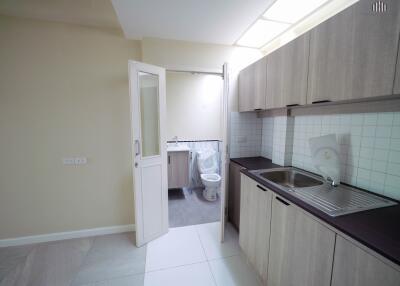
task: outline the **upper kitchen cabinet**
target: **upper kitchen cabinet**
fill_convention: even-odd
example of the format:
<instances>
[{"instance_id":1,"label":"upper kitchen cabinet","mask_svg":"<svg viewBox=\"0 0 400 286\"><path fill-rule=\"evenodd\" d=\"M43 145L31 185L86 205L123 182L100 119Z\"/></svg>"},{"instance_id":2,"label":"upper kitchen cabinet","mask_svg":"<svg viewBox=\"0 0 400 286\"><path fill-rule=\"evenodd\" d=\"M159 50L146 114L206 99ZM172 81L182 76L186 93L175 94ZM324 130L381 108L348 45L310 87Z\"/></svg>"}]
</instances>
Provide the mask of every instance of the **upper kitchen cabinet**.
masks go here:
<instances>
[{"instance_id":1,"label":"upper kitchen cabinet","mask_svg":"<svg viewBox=\"0 0 400 286\"><path fill-rule=\"evenodd\" d=\"M332 101L362 98L392 94L395 73L400 24L400 0L385 0L386 11L375 11L374 6L375 0L362 0L311 30L308 87L307 103L327 100Z\"/></svg>"},{"instance_id":2,"label":"upper kitchen cabinet","mask_svg":"<svg viewBox=\"0 0 400 286\"><path fill-rule=\"evenodd\" d=\"M266 100L265 96L266 92L266 57L263 58L244 69L239 73L239 111L242 112L247 111L262 110L266 108Z\"/></svg>"},{"instance_id":3,"label":"upper kitchen cabinet","mask_svg":"<svg viewBox=\"0 0 400 286\"><path fill-rule=\"evenodd\" d=\"M267 84L266 103L269 108L279 108L291 105L302 105L306 104L307 88L308 59L309 53L309 33L307 33L296 39L267 56Z\"/></svg>"}]
</instances>

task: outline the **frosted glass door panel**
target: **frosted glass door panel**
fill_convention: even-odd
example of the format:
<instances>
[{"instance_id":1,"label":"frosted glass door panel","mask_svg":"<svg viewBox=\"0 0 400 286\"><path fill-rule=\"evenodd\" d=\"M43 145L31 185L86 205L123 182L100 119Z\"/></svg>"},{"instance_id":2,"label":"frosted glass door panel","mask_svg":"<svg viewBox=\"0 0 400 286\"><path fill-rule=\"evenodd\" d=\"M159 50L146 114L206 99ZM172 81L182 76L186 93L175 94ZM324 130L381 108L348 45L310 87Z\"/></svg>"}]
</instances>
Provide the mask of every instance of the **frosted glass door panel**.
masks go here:
<instances>
[{"instance_id":1,"label":"frosted glass door panel","mask_svg":"<svg viewBox=\"0 0 400 286\"><path fill-rule=\"evenodd\" d=\"M141 127L142 149L142 157L156 156L160 155L159 136L159 101L158 103L159 95L159 80L158 75L140 72L139 75L140 99Z\"/></svg>"}]
</instances>

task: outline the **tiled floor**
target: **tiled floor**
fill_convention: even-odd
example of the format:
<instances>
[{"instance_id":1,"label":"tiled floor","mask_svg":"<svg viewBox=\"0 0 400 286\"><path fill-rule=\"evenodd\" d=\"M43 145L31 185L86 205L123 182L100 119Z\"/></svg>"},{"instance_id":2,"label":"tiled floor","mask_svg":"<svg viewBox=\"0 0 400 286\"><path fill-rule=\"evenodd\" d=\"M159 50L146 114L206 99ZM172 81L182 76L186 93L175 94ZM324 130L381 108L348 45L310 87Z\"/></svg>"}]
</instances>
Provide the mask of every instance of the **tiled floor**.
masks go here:
<instances>
[{"instance_id":1,"label":"tiled floor","mask_svg":"<svg viewBox=\"0 0 400 286\"><path fill-rule=\"evenodd\" d=\"M217 195L217 200L212 202L206 200L203 196L203 188L184 188L182 189L172 189L168 190L169 198L168 202L169 216L169 223L170 227L177 227L194 225L215 222L220 220L220 199Z\"/></svg>"},{"instance_id":2,"label":"tiled floor","mask_svg":"<svg viewBox=\"0 0 400 286\"><path fill-rule=\"evenodd\" d=\"M150 243L145 247L138 248L134 246L134 233L117 234L15 247L0 248L0 286L89 286L156 286L161 285L166 286L195 285L208 286L254 286L259 285L254 271L246 262L239 249L237 232L229 224L226 230L225 241L222 245L219 241L219 222L206 224L175 228L170 229L169 233Z\"/></svg>"},{"instance_id":3,"label":"tiled floor","mask_svg":"<svg viewBox=\"0 0 400 286\"><path fill-rule=\"evenodd\" d=\"M169 285L178 286L182 285L225 286L255 286L259 285L256 274L243 257L238 244L238 235L231 225L227 226L225 238L225 242L221 244L219 241L219 222L171 229L168 234L148 244L147 249L147 255L144 282L144 286L162 286Z\"/></svg>"}]
</instances>

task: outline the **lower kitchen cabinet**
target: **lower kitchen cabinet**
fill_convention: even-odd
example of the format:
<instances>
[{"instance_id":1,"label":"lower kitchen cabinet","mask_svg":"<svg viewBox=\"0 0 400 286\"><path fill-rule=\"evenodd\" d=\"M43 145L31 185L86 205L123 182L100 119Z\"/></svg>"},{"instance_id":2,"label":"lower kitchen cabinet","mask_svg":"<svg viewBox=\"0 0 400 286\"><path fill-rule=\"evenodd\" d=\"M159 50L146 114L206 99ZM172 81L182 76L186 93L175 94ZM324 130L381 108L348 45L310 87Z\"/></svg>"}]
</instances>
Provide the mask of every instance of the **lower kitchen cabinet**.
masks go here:
<instances>
[{"instance_id":1,"label":"lower kitchen cabinet","mask_svg":"<svg viewBox=\"0 0 400 286\"><path fill-rule=\"evenodd\" d=\"M330 286L335 242L335 233L299 209L278 196L273 196L272 203L272 212L271 229L270 246L268 270L268 286Z\"/></svg>"},{"instance_id":2,"label":"lower kitchen cabinet","mask_svg":"<svg viewBox=\"0 0 400 286\"><path fill-rule=\"evenodd\" d=\"M272 192L264 187L257 184L257 182L242 174L241 175L241 199L240 203L241 207L240 220L240 227L239 244L246 255L250 263L255 268L261 279L265 282L267 281L267 270L269 250L270 225L271 215L271 210Z\"/></svg>"},{"instance_id":3,"label":"lower kitchen cabinet","mask_svg":"<svg viewBox=\"0 0 400 286\"><path fill-rule=\"evenodd\" d=\"M338 235L336 240L336 244L332 280L332 286L400 286L400 272L380 260L342 237Z\"/></svg>"}]
</instances>

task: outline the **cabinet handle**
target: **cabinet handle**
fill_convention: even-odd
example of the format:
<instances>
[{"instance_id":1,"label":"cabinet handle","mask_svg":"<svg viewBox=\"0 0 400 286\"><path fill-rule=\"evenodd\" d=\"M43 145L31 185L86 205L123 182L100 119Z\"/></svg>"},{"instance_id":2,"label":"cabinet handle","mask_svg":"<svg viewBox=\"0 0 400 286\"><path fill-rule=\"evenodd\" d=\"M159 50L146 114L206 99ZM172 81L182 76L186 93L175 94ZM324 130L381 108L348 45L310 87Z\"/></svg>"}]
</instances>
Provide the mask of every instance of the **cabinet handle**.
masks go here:
<instances>
[{"instance_id":1,"label":"cabinet handle","mask_svg":"<svg viewBox=\"0 0 400 286\"><path fill-rule=\"evenodd\" d=\"M261 111L263 109L259 108L255 108L257 109L254 109L254 111Z\"/></svg>"},{"instance_id":2,"label":"cabinet handle","mask_svg":"<svg viewBox=\"0 0 400 286\"><path fill-rule=\"evenodd\" d=\"M277 198L275 199L287 206L291 205L290 204L282 199L278 197L274 197Z\"/></svg>"},{"instance_id":3,"label":"cabinet handle","mask_svg":"<svg viewBox=\"0 0 400 286\"><path fill-rule=\"evenodd\" d=\"M331 102L331 100L322 100L318 101L313 101L312 104L325 103Z\"/></svg>"},{"instance_id":4,"label":"cabinet handle","mask_svg":"<svg viewBox=\"0 0 400 286\"><path fill-rule=\"evenodd\" d=\"M168 156L168 164L170 164L170 156Z\"/></svg>"},{"instance_id":5,"label":"cabinet handle","mask_svg":"<svg viewBox=\"0 0 400 286\"><path fill-rule=\"evenodd\" d=\"M257 185L257 188L261 189L262 191L266 192L267 190L259 185Z\"/></svg>"},{"instance_id":6,"label":"cabinet handle","mask_svg":"<svg viewBox=\"0 0 400 286\"><path fill-rule=\"evenodd\" d=\"M286 105L286 107L290 107L299 106L299 104L290 104Z\"/></svg>"}]
</instances>

